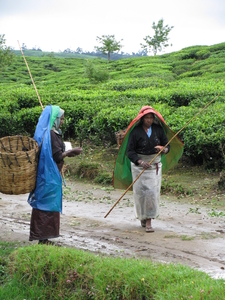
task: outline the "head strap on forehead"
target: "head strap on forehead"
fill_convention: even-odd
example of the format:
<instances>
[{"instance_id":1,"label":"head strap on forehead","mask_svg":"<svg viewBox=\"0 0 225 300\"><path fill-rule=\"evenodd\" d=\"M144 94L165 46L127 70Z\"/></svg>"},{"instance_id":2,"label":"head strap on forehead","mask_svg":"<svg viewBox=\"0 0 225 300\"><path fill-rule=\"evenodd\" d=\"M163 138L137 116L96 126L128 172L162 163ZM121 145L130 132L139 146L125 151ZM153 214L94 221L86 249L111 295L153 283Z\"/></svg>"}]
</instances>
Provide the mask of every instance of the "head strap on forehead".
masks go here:
<instances>
[{"instance_id":1,"label":"head strap on forehead","mask_svg":"<svg viewBox=\"0 0 225 300\"><path fill-rule=\"evenodd\" d=\"M146 106L142 107L139 113L143 113L147 110L152 109L152 107L150 106Z\"/></svg>"},{"instance_id":2,"label":"head strap on forehead","mask_svg":"<svg viewBox=\"0 0 225 300\"><path fill-rule=\"evenodd\" d=\"M154 116L155 110L150 106L144 106L144 108L143 106L139 112L139 115L142 117L147 114L152 113Z\"/></svg>"}]
</instances>

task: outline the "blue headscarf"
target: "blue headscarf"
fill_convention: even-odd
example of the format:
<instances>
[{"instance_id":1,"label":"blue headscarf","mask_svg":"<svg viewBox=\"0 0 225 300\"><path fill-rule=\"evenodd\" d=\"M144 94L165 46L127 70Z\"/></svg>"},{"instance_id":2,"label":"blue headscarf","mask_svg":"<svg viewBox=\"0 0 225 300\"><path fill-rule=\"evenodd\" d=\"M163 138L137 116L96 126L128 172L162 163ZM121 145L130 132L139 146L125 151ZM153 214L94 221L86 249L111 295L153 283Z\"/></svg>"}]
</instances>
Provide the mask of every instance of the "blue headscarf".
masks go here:
<instances>
[{"instance_id":1,"label":"blue headscarf","mask_svg":"<svg viewBox=\"0 0 225 300\"><path fill-rule=\"evenodd\" d=\"M56 122L56 128L58 128L60 121L60 117L63 115L64 111L57 106L46 106L41 115L38 122L35 133L34 138L38 143L41 147L41 151L39 159L37 174L36 186L35 190L30 193L28 199L28 203L34 208L45 211L56 212L62 212L62 178L55 161L54 161L52 156L51 141L51 136L50 132L51 128L51 124L55 124L55 121L58 117L59 121Z\"/></svg>"}]
</instances>

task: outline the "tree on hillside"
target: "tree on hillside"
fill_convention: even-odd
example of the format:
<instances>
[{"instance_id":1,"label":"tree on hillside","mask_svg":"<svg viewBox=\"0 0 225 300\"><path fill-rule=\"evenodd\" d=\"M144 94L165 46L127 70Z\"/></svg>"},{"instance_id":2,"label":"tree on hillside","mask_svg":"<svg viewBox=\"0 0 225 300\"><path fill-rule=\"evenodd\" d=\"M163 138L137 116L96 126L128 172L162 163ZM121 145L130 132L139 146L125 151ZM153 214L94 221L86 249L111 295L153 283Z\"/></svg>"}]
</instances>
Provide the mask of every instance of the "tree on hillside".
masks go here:
<instances>
[{"instance_id":1,"label":"tree on hillside","mask_svg":"<svg viewBox=\"0 0 225 300\"><path fill-rule=\"evenodd\" d=\"M35 44L34 48L33 46L31 50L40 51L42 51L40 47L37 47Z\"/></svg>"},{"instance_id":2,"label":"tree on hillside","mask_svg":"<svg viewBox=\"0 0 225 300\"><path fill-rule=\"evenodd\" d=\"M5 35L3 34L1 35L0 33L0 68L1 68L6 65L11 63L13 59L13 53L10 48L11 47L7 47L5 43L6 39L5 41Z\"/></svg>"},{"instance_id":3,"label":"tree on hillside","mask_svg":"<svg viewBox=\"0 0 225 300\"><path fill-rule=\"evenodd\" d=\"M103 35L100 37L97 36L96 40L102 45L100 46L95 46L95 49L105 54L107 54L108 58L108 61L110 61L110 54L116 51L118 51L123 47L120 42L123 41L116 41L114 35Z\"/></svg>"},{"instance_id":4,"label":"tree on hillside","mask_svg":"<svg viewBox=\"0 0 225 300\"><path fill-rule=\"evenodd\" d=\"M79 54L83 53L83 49L80 47L79 47L75 50L76 51L74 52Z\"/></svg>"},{"instance_id":5,"label":"tree on hillside","mask_svg":"<svg viewBox=\"0 0 225 300\"><path fill-rule=\"evenodd\" d=\"M21 46L22 51L24 51L28 50L26 44L24 43L22 43L22 48Z\"/></svg>"},{"instance_id":6,"label":"tree on hillside","mask_svg":"<svg viewBox=\"0 0 225 300\"><path fill-rule=\"evenodd\" d=\"M169 40L168 36L173 27L174 26L169 27L168 25L164 26L163 23L163 19L158 20L158 24L155 24L155 22L153 22L152 27L155 33L153 37L149 36L147 36L144 38L143 38L146 43L147 44L140 44L142 48L147 50L149 52L153 52L155 56L159 50L160 53L161 52L163 48L167 47L169 46L168 41Z\"/></svg>"},{"instance_id":7,"label":"tree on hillside","mask_svg":"<svg viewBox=\"0 0 225 300\"><path fill-rule=\"evenodd\" d=\"M73 53L73 51L69 48L66 49L62 52L67 53Z\"/></svg>"}]
</instances>

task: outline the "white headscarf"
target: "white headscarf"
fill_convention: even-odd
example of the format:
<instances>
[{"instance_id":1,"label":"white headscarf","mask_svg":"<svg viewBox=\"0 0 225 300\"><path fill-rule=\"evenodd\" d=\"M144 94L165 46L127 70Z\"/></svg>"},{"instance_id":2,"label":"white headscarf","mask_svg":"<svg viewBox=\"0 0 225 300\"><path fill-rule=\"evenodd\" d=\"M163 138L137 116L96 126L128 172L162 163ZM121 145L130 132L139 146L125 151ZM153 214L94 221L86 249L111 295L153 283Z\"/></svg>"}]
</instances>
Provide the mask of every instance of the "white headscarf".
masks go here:
<instances>
[{"instance_id":1,"label":"white headscarf","mask_svg":"<svg viewBox=\"0 0 225 300\"><path fill-rule=\"evenodd\" d=\"M53 129L56 133L61 134L61 129L59 127L60 123L60 119L64 114L64 110L60 108L60 110L56 118L52 127L52 131Z\"/></svg>"}]
</instances>

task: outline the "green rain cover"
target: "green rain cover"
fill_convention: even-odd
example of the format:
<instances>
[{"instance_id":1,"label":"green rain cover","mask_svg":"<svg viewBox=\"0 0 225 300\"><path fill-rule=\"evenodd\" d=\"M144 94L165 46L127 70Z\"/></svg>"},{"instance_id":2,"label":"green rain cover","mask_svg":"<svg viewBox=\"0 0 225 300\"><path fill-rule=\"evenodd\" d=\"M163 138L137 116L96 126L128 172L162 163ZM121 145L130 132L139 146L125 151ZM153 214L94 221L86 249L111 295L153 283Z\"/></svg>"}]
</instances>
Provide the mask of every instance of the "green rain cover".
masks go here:
<instances>
[{"instance_id":1,"label":"green rain cover","mask_svg":"<svg viewBox=\"0 0 225 300\"><path fill-rule=\"evenodd\" d=\"M177 164L183 153L183 149L184 145L181 141L169 127L165 122L163 118L160 113L159 113L150 106L144 106L141 110L138 115L130 124L127 129L123 140L118 152L115 162L113 174L113 184L114 188L121 189L127 189L132 183L131 164L129 159L127 156L127 147L129 136L134 127L137 126L140 121L141 117L148 113L154 113L156 118L156 122L160 124L164 130L169 141L172 139L170 143L170 150L168 154L162 154L161 158L162 166L162 170L164 173Z\"/></svg>"}]
</instances>

